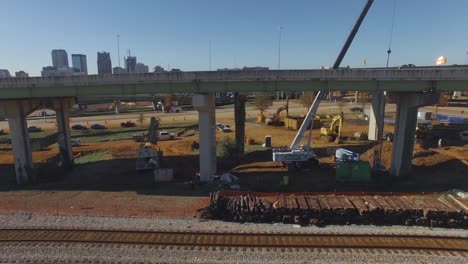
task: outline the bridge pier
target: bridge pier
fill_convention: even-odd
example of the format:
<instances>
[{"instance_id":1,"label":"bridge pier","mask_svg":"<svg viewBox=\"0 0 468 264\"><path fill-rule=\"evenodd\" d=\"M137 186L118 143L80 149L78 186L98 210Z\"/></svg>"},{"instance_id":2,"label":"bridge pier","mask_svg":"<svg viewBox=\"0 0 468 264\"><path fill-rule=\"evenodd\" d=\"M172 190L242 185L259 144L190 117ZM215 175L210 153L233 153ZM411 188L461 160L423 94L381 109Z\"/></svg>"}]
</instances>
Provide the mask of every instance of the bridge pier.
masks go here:
<instances>
[{"instance_id":1,"label":"bridge pier","mask_svg":"<svg viewBox=\"0 0 468 264\"><path fill-rule=\"evenodd\" d=\"M5 116L8 120L11 140L13 149L16 180L18 185L28 184L36 181L36 176L32 159L32 153L29 139L27 121L26 119L27 115L36 109L40 106L40 101L35 99L29 100L15 100L3 102L0 106L0 116Z\"/></svg>"},{"instance_id":2,"label":"bridge pier","mask_svg":"<svg viewBox=\"0 0 468 264\"><path fill-rule=\"evenodd\" d=\"M380 142L382 141L384 128L385 103L385 95L383 91L374 91L372 94L370 114L369 119L368 140L373 141L377 144L374 145L374 157L372 167L373 171L379 171L381 168L381 146Z\"/></svg>"},{"instance_id":3,"label":"bridge pier","mask_svg":"<svg viewBox=\"0 0 468 264\"><path fill-rule=\"evenodd\" d=\"M114 100L114 106L115 114L119 115L118 114L120 113L120 101L118 100Z\"/></svg>"},{"instance_id":4,"label":"bridge pier","mask_svg":"<svg viewBox=\"0 0 468 264\"><path fill-rule=\"evenodd\" d=\"M69 121L69 113L71 108L73 104L73 99L59 99L54 101L53 105L56 112L56 119L58 131L58 137L59 153L61 158L62 164L64 168L68 168L72 167L73 163L73 155L71 141L71 137Z\"/></svg>"},{"instance_id":5,"label":"bridge pier","mask_svg":"<svg viewBox=\"0 0 468 264\"><path fill-rule=\"evenodd\" d=\"M406 176L411 172L414 147L414 140L417 123L417 115L418 107L434 104L439 101L439 94L435 92L420 93L404 92L391 93L392 100L396 102L397 106L393 144L390 174L396 177Z\"/></svg>"},{"instance_id":6,"label":"bridge pier","mask_svg":"<svg viewBox=\"0 0 468 264\"><path fill-rule=\"evenodd\" d=\"M197 109L199 114L199 145L200 181L204 182L211 181L213 176L217 170L216 145L216 135L215 112L215 98L213 94L195 94L192 98L192 103L195 109Z\"/></svg>"}]
</instances>

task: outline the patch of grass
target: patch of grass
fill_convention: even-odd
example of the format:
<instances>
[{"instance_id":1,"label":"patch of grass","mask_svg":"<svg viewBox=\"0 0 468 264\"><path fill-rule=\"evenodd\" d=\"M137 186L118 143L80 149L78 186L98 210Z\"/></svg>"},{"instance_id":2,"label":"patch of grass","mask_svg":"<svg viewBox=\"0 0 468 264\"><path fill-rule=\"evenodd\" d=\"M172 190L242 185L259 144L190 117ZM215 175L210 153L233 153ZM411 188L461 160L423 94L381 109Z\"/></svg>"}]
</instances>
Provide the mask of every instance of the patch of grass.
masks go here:
<instances>
[{"instance_id":1,"label":"patch of grass","mask_svg":"<svg viewBox=\"0 0 468 264\"><path fill-rule=\"evenodd\" d=\"M97 152L87 153L79 157L74 159L75 164L82 164L95 162L109 159L111 156L109 152L107 151L99 151Z\"/></svg>"}]
</instances>

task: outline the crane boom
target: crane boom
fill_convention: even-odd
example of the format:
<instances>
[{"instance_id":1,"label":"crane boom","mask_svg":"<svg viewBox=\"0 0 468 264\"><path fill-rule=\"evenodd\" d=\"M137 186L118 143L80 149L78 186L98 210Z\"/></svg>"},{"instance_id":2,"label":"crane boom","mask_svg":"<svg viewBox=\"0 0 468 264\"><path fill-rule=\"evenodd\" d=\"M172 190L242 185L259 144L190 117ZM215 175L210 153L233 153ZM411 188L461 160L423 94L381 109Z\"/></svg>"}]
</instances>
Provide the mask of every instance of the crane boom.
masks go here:
<instances>
[{"instance_id":1,"label":"crane boom","mask_svg":"<svg viewBox=\"0 0 468 264\"><path fill-rule=\"evenodd\" d=\"M311 124L312 120L316 114L321 100L327 95L327 92L319 91L304 120L289 149L289 150L282 149L274 150L273 153L273 161L290 162L300 162L315 158L309 139L309 145L302 149L298 148L299 144L303 137L308 126ZM375 0L368 0L355 24L334 63L332 69L338 69L363 21L374 1Z\"/></svg>"}]
</instances>

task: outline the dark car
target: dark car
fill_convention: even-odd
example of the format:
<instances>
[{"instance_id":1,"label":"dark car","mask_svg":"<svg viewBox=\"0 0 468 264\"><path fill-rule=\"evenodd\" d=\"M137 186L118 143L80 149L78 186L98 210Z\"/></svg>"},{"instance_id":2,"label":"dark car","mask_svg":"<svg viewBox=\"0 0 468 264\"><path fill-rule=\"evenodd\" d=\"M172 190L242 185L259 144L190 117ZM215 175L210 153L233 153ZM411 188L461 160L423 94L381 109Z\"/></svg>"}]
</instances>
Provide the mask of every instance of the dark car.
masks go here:
<instances>
[{"instance_id":1,"label":"dark car","mask_svg":"<svg viewBox=\"0 0 468 264\"><path fill-rule=\"evenodd\" d=\"M136 125L135 123L131 121L126 121L128 122L123 122L121 123L121 127L135 127Z\"/></svg>"},{"instance_id":2,"label":"dark car","mask_svg":"<svg viewBox=\"0 0 468 264\"><path fill-rule=\"evenodd\" d=\"M39 132L43 130L39 127L35 126L32 126L28 127L28 132Z\"/></svg>"},{"instance_id":3,"label":"dark car","mask_svg":"<svg viewBox=\"0 0 468 264\"><path fill-rule=\"evenodd\" d=\"M72 128L72 129L77 130L87 130L87 127L83 125L79 124L75 124L77 125L73 125Z\"/></svg>"},{"instance_id":4,"label":"dark car","mask_svg":"<svg viewBox=\"0 0 468 264\"><path fill-rule=\"evenodd\" d=\"M94 124L89 128L96 130L106 129L107 128L103 125L99 124Z\"/></svg>"},{"instance_id":5,"label":"dark car","mask_svg":"<svg viewBox=\"0 0 468 264\"><path fill-rule=\"evenodd\" d=\"M386 133L384 136L384 140L386 140L390 142L393 142L394 134L392 133Z\"/></svg>"},{"instance_id":6,"label":"dark car","mask_svg":"<svg viewBox=\"0 0 468 264\"><path fill-rule=\"evenodd\" d=\"M360 107L355 106L355 107L350 108L351 111L356 113L357 112L362 113L363 111L364 110Z\"/></svg>"}]
</instances>

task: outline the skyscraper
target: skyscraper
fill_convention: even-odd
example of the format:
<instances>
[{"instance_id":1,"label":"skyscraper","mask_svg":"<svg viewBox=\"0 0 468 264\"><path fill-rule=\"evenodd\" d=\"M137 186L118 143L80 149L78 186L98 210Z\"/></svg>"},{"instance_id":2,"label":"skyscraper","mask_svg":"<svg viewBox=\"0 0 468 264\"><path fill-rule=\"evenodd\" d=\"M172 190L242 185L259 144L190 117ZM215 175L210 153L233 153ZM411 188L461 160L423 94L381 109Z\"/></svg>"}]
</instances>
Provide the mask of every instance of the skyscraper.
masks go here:
<instances>
[{"instance_id":1,"label":"skyscraper","mask_svg":"<svg viewBox=\"0 0 468 264\"><path fill-rule=\"evenodd\" d=\"M58 49L56 50L52 50L51 55L52 53L52 57L53 67L59 68L68 67L69 67L68 60L68 56L66 51L62 49Z\"/></svg>"},{"instance_id":2,"label":"skyscraper","mask_svg":"<svg viewBox=\"0 0 468 264\"><path fill-rule=\"evenodd\" d=\"M86 74L88 73L87 70L87 64L86 55L80 54L73 54L71 55L72 59L72 66L80 72L82 72Z\"/></svg>"},{"instance_id":3,"label":"skyscraper","mask_svg":"<svg viewBox=\"0 0 468 264\"><path fill-rule=\"evenodd\" d=\"M125 58L125 67L127 71L127 73L135 73L136 61L136 57L130 56L129 56Z\"/></svg>"},{"instance_id":4,"label":"skyscraper","mask_svg":"<svg viewBox=\"0 0 468 264\"><path fill-rule=\"evenodd\" d=\"M104 52L99 52L98 51L97 56L98 74L112 74L112 65L111 61L110 54L111 53L107 52L102 51Z\"/></svg>"},{"instance_id":5,"label":"skyscraper","mask_svg":"<svg viewBox=\"0 0 468 264\"><path fill-rule=\"evenodd\" d=\"M149 67L146 65L142 63L137 63L135 67L135 73L148 73L149 71Z\"/></svg>"},{"instance_id":6,"label":"skyscraper","mask_svg":"<svg viewBox=\"0 0 468 264\"><path fill-rule=\"evenodd\" d=\"M24 78L29 77L29 74L21 70L22 71L15 72L15 77L20 78Z\"/></svg>"}]
</instances>

